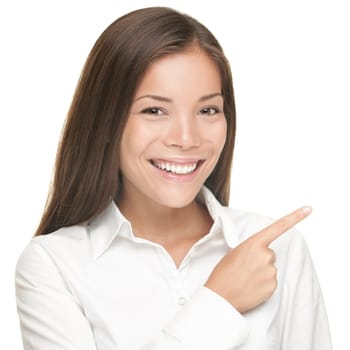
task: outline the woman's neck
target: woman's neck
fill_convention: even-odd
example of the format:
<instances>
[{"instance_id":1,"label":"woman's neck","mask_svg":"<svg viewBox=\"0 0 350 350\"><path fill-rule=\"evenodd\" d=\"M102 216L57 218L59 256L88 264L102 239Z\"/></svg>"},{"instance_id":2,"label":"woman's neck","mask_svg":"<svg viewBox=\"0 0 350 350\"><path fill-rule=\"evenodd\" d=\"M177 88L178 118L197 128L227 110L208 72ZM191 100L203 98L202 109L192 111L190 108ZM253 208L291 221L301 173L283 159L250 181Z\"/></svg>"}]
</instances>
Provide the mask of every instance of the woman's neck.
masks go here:
<instances>
[{"instance_id":1,"label":"woman's neck","mask_svg":"<svg viewBox=\"0 0 350 350\"><path fill-rule=\"evenodd\" d=\"M134 235L160 244L166 248L178 244L182 244L185 242L193 242L193 243L208 233L212 224L212 220L205 206L199 203L195 200L186 206L181 208L173 208L164 206L149 199L124 196L122 195L117 203L119 208L122 213L131 223Z\"/></svg>"}]
</instances>

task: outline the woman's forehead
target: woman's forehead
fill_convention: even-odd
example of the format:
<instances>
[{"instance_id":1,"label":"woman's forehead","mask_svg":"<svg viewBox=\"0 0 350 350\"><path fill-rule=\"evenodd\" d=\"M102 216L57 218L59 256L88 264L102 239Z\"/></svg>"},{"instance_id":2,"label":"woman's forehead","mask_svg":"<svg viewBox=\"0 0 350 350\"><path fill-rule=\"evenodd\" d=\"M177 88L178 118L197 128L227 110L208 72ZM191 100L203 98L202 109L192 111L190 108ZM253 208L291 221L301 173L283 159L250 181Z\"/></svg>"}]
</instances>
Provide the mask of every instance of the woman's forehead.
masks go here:
<instances>
[{"instance_id":1,"label":"woman's forehead","mask_svg":"<svg viewBox=\"0 0 350 350\"><path fill-rule=\"evenodd\" d=\"M141 95L151 94L171 97L178 94L191 92L196 93L200 96L210 93L221 92L221 78L219 70L215 62L205 52L197 50L191 50L167 55L152 63L147 69L136 90L135 99Z\"/></svg>"}]
</instances>

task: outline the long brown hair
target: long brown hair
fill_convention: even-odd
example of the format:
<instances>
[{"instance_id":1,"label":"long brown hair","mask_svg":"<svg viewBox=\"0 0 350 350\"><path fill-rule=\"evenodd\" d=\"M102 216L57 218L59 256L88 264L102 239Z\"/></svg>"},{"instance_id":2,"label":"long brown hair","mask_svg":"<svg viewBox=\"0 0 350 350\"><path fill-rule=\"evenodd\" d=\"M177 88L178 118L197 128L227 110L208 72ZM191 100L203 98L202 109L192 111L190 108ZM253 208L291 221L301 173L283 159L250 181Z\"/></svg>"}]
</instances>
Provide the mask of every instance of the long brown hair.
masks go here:
<instances>
[{"instance_id":1,"label":"long brown hair","mask_svg":"<svg viewBox=\"0 0 350 350\"><path fill-rule=\"evenodd\" d=\"M56 158L53 181L43 216L35 235L47 234L63 227L81 223L92 218L102 211L112 200L117 198L121 185L119 172L120 142L135 91L150 63L166 55L183 51L194 45L205 51L218 66L221 76L224 101L224 111L227 121L227 136L225 145L216 167L205 184L222 204L228 205L230 187L230 174L235 136L235 107L231 71L222 49L218 42L208 29L196 20L172 9L163 7L151 7L134 11L121 17L111 24L100 36L89 54L76 89L64 128Z\"/></svg>"}]
</instances>

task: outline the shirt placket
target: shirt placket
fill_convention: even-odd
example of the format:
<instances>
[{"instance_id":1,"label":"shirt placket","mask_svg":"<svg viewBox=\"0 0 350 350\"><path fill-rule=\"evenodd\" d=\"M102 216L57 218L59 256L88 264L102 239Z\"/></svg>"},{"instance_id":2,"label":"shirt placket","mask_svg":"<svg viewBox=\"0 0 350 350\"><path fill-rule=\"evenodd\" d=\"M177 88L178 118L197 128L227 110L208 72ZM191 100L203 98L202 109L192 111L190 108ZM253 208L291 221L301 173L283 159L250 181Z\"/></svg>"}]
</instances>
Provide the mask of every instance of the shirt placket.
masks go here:
<instances>
[{"instance_id":1,"label":"shirt placket","mask_svg":"<svg viewBox=\"0 0 350 350\"><path fill-rule=\"evenodd\" d=\"M189 297L188 292L186 289L186 280L190 269L191 261L190 256L186 256L184 260L180 265L178 269L170 256L163 247L158 247L157 251L163 276L167 284L170 293L171 293L173 301L173 306L178 310L182 308L186 303Z\"/></svg>"}]
</instances>

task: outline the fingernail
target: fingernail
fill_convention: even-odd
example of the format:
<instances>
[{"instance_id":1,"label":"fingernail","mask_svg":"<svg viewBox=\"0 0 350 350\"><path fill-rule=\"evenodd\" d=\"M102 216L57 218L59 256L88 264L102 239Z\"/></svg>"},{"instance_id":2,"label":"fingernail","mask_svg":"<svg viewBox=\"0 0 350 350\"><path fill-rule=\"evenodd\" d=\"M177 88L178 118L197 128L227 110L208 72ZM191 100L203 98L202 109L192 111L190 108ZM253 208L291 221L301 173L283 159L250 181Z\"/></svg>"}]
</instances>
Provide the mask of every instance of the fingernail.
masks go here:
<instances>
[{"instance_id":1,"label":"fingernail","mask_svg":"<svg viewBox=\"0 0 350 350\"><path fill-rule=\"evenodd\" d=\"M302 206L303 213L306 215L310 214L312 211L312 207L310 206L304 206L303 208Z\"/></svg>"}]
</instances>

